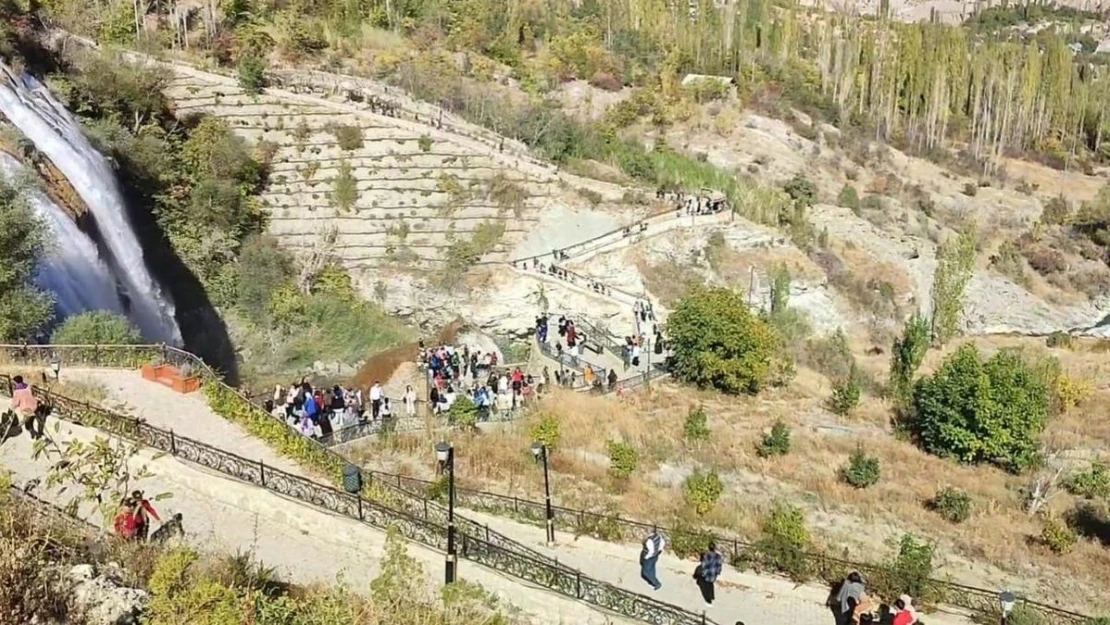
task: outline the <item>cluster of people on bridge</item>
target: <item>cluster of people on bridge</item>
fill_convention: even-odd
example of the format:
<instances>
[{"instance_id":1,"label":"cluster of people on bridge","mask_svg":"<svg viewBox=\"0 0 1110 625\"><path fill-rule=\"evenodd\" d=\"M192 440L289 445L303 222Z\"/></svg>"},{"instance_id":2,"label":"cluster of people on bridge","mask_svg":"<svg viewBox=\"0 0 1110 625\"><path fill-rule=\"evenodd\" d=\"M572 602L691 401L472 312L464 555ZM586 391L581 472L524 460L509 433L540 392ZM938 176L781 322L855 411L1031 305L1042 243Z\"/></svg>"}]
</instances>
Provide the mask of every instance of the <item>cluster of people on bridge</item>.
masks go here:
<instances>
[{"instance_id":1,"label":"cluster of people on bridge","mask_svg":"<svg viewBox=\"0 0 1110 625\"><path fill-rule=\"evenodd\" d=\"M500 366L498 354L493 351L470 350L469 346L442 345L427 349L421 340L418 365L425 371L429 385L429 404L435 414L446 413L460 396L465 395L477 406L480 420L489 420L495 412L506 413L520 407L535 396L544 380L537 381L533 375L525 373L520 367L508 368Z\"/></svg>"}]
</instances>

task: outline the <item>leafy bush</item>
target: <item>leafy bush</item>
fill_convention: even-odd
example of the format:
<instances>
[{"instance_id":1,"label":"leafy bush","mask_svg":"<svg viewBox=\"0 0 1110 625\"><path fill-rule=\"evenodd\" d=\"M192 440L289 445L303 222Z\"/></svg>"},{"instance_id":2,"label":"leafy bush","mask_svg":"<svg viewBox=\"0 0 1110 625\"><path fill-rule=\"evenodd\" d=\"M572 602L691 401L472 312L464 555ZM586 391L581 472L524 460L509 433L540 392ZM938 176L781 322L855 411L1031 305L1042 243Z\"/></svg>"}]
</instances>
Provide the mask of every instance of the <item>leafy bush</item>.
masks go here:
<instances>
[{"instance_id":1,"label":"leafy bush","mask_svg":"<svg viewBox=\"0 0 1110 625\"><path fill-rule=\"evenodd\" d=\"M969 463L989 461L1017 470L1028 468L1036 458L1037 440L1048 419L1049 395L1043 375L1027 364L1020 355L1012 351L1001 351L984 363L974 345L964 345L948 357L934 375L920 379L914 389L913 401L915 412L911 427L924 448L931 453Z\"/></svg>"},{"instance_id":2,"label":"leafy bush","mask_svg":"<svg viewBox=\"0 0 1110 625\"><path fill-rule=\"evenodd\" d=\"M861 391L857 370L853 364L849 375L833 383L832 394L829 400L829 407L835 414L846 415L860 403Z\"/></svg>"},{"instance_id":3,"label":"leafy bush","mask_svg":"<svg viewBox=\"0 0 1110 625\"><path fill-rule=\"evenodd\" d=\"M139 330L125 317L106 311L90 311L67 318L51 335L51 343L61 345L108 345L139 344L142 340Z\"/></svg>"},{"instance_id":4,"label":"leafy bush","mask_svg":"<svg viewBox=\"0 0 1110 625\"><path fill-rule=\"evenodd\" d=\"M448 422L456 425L462 428L472 429L476 427L478 416L478 409L471 399L464 394L460 394L451 405L446 414Z\"/></svg>"},{"instance_id":5,"label":"leafy bush","mask_svg":"<svg viewBox=\"0 0 1110 625\"><path fill-rule=\"evenodd\" d=\"M869 580L869 584L879 597L894 597L904 594L908 594L921 603L930 603L940 600L942 590L931 581L935 551L934 545L916 539L908 534L903 536L899 544L899 553L891 564Z\"/></svg>"},{"instance_id":6,"label":"leafy bush","mask_svg":"<svg viewBox=\"0 0 1110 625\"><path fill-rule=\"evenodd\" d=\"M335 136L338 145L342 151L351 151L359 149L363 146L363 134L361 128L355 126L330 124L326 129Z\"/></svg>"},{"instance_id":7,"label":"leafy bush","mask_svg":"<svg viewBox=\"0 0 1110 625\"><path fill-rule=\"evenodd\" d=\"M956 335L964 306L966 288L970 281L976 258L978 236L975 227L969 227L960 233L956 239L943 242L936 250L937 265L934 274L934 281L932 289L933 308L932 315L932 335L941 345Z\"/></svg>"},{"instance_id":8,"label":"leafy bush","mask_svg":"<svg viewBox=\"0 0 1110 625\"><path fill-rule=\"evenodd\" d=\"M930 508L951 523L961 523L970 517L972 504L970 495L963 491L952 487L946 487L938 492L930 503Z\"/></svg>"},{"instance_id":9,"label":"leafy bush","mask_svg":"<svg viewBox=\"0 0 1110 625\"><path fill-rule=\"evenodd\" d=\"M35 286L33 280L38 261L46 250L48 230L44 222L37 217L20 188L9 183L4 176L0 176L0 269L0 341L17 342L30 339L53 316L53 300L48 294Z\"/></svg>"},{"instance_id":10,"label":"leafy bush","mask_svg":"<svg viewBox=\"0 0 1110 625\"><path fill-rule=\"evenodd\" d=\"M807 177L799 173L784 185L783 189L794 202L798 206L808 207L812 206L816 200L817 190L815 183Z\"/></svg>"},{"instance_id":11,"label":"leafy bush","mask_svg":"<svg viewBox=\"0 0 1110 625\"><path fill-rule=\"evenodd\" d=\"M843 207L851 209L857 215L860 211L860 199L857 191L855 187L849 183L846 183L838 195L838 204Z\"/></svg>"},{"instance_id":12,"label":"leafy bush","mask_svg":"<svg viewBox=\"0 0 1110 625\"><path fill-rule=\"evenodd\" d=\"M539 442L545 445L550 450L554 450L558 445L561 436L560 429L560 424L557 416L552 413L544 412L537 417L530 430L530 435L533 441Z\"/></svg>"},{"instance_id":13,"label":"leafy bush","mask_svg":"<svg viewBox=\"0 0 1110 625\"><path fill-rule=\"evenodd\" d=\"M775 422L769 432L764 435L757 447L757 453L760 457L767 458L778 456L784 456L789 452L791 444L791 432L789 427L780 420Z\"/></svg>"},{"instance_id":14,"label":"leafy bush","mask_svg":"<svg viewBox=\"0 0 1110 625\"><path fill-rule=\"evenodd\" d=\"M703 387L712 387L727 393L757 393L767 382L778 341L775 333L767 323L751 313L740 294L724 289L699 289L680 301L668 320L668 328L674 353L674 373L678 379Z\"/></svg>"},{"instance_id":15,"label":"leafy bush","mask_svg":"<svg viewBox=\"0 0 1110 625\"><path fill-rule=\"evenodd\" d=\"M1061 373L1055 377L1052 386L1052 407L1053 413L1058 414L1064 413L1077 406L1088 398L1093 392L1090 382Z\"/></svg>"},{"instance_id":16,"label":"leafy bush","mask_svg":"<svg viewBox=\"0 0 1110 625\"><path fill-rule=\"evenodd\" d=\"M904 324L902 336L893 342L890 370L890 387L892 396L898 403L909 404L912 398L913 376L920 366L929 347L931 333L928 320L918 312L909 318Z\"/></svg>"},{"instance_id":17,"label":"leafy bush","mask_svg":"<svg viewBox=\"0 0 1110 625\"><path fill-rule=\"evenodd\" d=\"M1110 497L1110 470L1105 463L1095 462L1088 469L1074 473L1065 482L1066 489L1073 494L1089 499L1105 499Z\"/></svg>"},{"instance_id":18,"label":"leafy bush","mask_svg":"<svg viewBox=\"0 0 1110 625\"><path fill-rule=\"evenodd\" d=\"M333 181L333 188L329 198L339 213L348 213L354 206L358 198L357 182L352 171L352 167L348 161L341 159L337 174Z\"/></svg>"},{"instance_id":19,"label":"leafy bush","mask_svg":"<svg viewBox=\"0 0 1110 625\"><path fill-rule=\"evenodd\" d=\"M704 515L713 509L723 491L723 484L715 471L696 471L685 479L683 488L684 496L686 503L691 506L698 515Z\"/></svg>"},{"instance_id":20,"label":"leafy bush","mask_svg":"<svg viewBox=\"0 0 1110 625\"><path fill-rule=\"evenodd\" d=\"M1048 200L1044 205L1041 218L1041 222L1047 225L1062 225L1067 223L1071 217L1071 208L1066 199L1061 196L1056 196Z\"/></svg>"},{"instance_id":21,"label":"leafy bush","mask_svg":"<svg viewBox=\"0 0 1110 625\"><path fill-rule=\"evenodd\" d=\"M1078 542L1078 538L1074 531L1070 528L1062 521L1056 518L1046 518L1041 533L1041 541L1046 546L1054 553L1060 555L1070 552Z\"/></svg>"},{"instance_id":22,"label":"leafy bush","mask_svg":"<svg viewBox=\"0 0 1110 625\"><path fill-rule=\"evenodd\" d=\"M429 135L425 134L419 137L418 141L418 145L421 151L426 153L430 151L433 145L433 140Z\"/></svg>"},{"instance_id":23,"label":"leafy bush","mask_svg":"<svg viewBox=\"0 0 1110 625\"><path fill-rule=\"evenodd\" d=\"M609 473L619 479L628 479L637 467L638 459L638 452L630 445L621 441L609 440L607 444L608 453L610 461Z\"/></svg>"},{"instance_id":24,"label":"leafy bush","mask_svg":"<svg viewBox=\"0 0 1110 625\"><path fill-rule=\"evenodd\" d=\"M756 548L764 564L782 572L797 581L806 581L811 574L811 567L805 553L811 545L811 540L802 509L779 502L774 507L761 526L762 536L756 543Z\"/></svg>"},{"instance_id":25,"label":"leafy bush","mask_svg":"<svg viewBox=\"0 0 1110 625\"><path fill-rule=\"evenodd\" d=\"M1066 332L1058 331L1053 332L1046 338L1045 343L1048 348L1074 349L1075 345L1075 341L1072 335Z\"/></svg>"},{"instance_id":26,"label":"leafy bush","mask_svg":"<svg viewBox=\"0 0 1110 625\"><path fill-rule=\"evenodd\" d=\"M252 54L241 57L238 64L238 83L245 93L252 95L256 95L262 92L267 83L265 73L266 66L264 60Z\"/></svg>"},{"instance_id":27,"label":"leafy bush","mask_svg":"<svg viewBox=\"0 0 1110 625\"><path fill-rule=\"evenodd\" d=\"M703 441L708 440L710 433L708 426L706 413L703 406L699 405L689 411L684 426L684 436L687 441Z\"/></svg>"},{"instance_id":28,"label":"leafy bush","mask_svg":"<svg viewBox=\"0 0 1110 625\"><path fill-rule=\"evenodd\" d=\"M690 526L688 523L680 521L673 526L669 537L671 550L678 556L683 558L699 555L707 551L709 543L715 539L708 531Z\"/></svg>"},{"instance_id":29,"label":"leafy bush","mask_svg":"<svg viewBox=\"0 0 1110 625\"><path fill-rule=\"evenodd\" d=\"M850 456L848 465L841 470L841 476L844 481L853 486L860 489L872 486L880 480L880 464L878 459L867 455L860 446Z\"/></svg>"}]
</instances>

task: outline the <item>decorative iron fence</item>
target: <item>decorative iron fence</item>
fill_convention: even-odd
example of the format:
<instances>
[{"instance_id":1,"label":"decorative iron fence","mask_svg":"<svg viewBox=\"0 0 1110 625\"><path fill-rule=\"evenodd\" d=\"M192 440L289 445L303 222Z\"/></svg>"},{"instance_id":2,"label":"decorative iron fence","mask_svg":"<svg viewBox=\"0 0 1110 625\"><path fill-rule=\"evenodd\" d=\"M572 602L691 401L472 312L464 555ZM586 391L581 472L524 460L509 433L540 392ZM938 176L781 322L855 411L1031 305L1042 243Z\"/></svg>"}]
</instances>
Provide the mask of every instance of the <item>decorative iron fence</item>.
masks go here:
<instances>
[{"instance_id":1,"label":"decorative iron fence","mask_svg":"<svg viewBox=\"0 0 1110 625\"><path fill-rule=\"evenodd\" d=\"M107 364L99 366L134 367L151 362L189 362L200 368L206 381L213 380L227 390L239 393L223 384L215 372L194 355L174 347L147 346L0 346L0 363L5 359L35 364L47 364L60 357L94 357ZM386 501L401 508L399 514L441 527L446 525L446 509L438 501L441 486L431 481L362 468L368 493L380 488L387 489ZM554 505L554 523L558 529L580 535L589 535L612 541L638 542L654 526L673 537L690 531L664 528L654 524ZM545 524L545 502L456 487L456 501L460 507L506 516L538 525ZM456 525L460 533L469 537L483 537L493 550L543 564L576 577L575 588L605 583L592 580L550 558L538 554L491 530L456 513ZM997 611L998 592L942 580L931 580L930 584L947 604L981 613ZM849 561L820 554L805 554L807 568L816 578L835 579L853 569L873 576L883 574L885 569L876 565ZM715 541L732 563L739 565L767 566L755 545L734 537L714 536L698 531L698 535ZM1026 609L1039 613L1050 623L1086 624L1090 617L1055 606L1020 598ZM347 458L316 444L340 466L350 463ZM267 479L281 472L255 463ZM668 374L660 368L630 380L650 375L654 379ZM68 398L79 407L90 411L109 412ZM299 483L334 490L295 476L287 476ZM9 390L10 376L0 375L0 389ZM563 577L560 588L570 588L569 582ZM132 418L115 415L119 419L135 422ZM246 396L238 395L245 403L250 403ZM251 406L252 410L264 413L259 407ZM410 530L408 537L416 536L415 530ZM170 441L179 440L169 432Z\"/></svg>"},{"instance_id":2,"label":"decorative iron fence","mask_svg":"<svg viewBox=\"0 0 1110 625\"><path fill-rule=\"evenodd\" d=\"M370 477L361 493L351 494L211 446L91 404L37 387L33 390L40 401L53 405L55 416L110 433L165 452L229 476L382 529L394 526L407 538L443 551L446 547L446 509L436 501ZM455 513L455 524L460 543L459 556L502 572L599 607L655 625L707 625L713 622L707 617L603 582L536 552L488 528ZM123 346L119 354L106 360L114 366L138 366L152 362L189 363L197 375L228 390L212 369L190 353L166 346ZM101 355L115 350L75 346L0 346L3 356L11 356L10 348L29 357L24 362L47 363L66 357ZM314 442L322 453L339 466L347 463L345 458ZM0 388L11 395L13 383L11 375L0 373ZM262 412L238 394L245 404L244 409ZM378 501L374 495L379 487L389 491ZM290 431L288 435L308 440Z\"/></svg>"}]
</instances>

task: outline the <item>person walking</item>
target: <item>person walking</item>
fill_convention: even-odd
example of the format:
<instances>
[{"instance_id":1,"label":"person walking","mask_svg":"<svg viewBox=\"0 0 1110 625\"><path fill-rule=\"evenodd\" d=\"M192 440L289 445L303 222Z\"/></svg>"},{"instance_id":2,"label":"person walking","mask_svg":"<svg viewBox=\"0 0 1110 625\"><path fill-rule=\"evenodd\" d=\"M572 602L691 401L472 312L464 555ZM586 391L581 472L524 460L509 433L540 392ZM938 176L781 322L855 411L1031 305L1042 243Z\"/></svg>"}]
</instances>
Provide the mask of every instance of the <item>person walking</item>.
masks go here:
<instances>
[{"instance_id":1,"label":"person walking","mask_svg":"<svg viewBox=\"0 0 1110 625\"><path fill-rule=\"evenodd\" d=\"M664 537L659 533L657 528L653 528L651 533L645 539L640 557L641 573L641 578L645 580L655 590L659 590L661 586L656 574L656 565L660 555L666 543Z\"/></svg>"},{"instance_id":2,"label":"person walking","mask_svg":"<svg viewBox=\"0 0 1110 625\"><path fill-rule=\"evenodd\" d=\"M615 391L618 379L618 376L614 369L610 369L607 380L608 384L608 388L610 392Z\"/></svg>"},{"instance_id":3,"label":"person walking","mask_svg":"<svg viewBox=\"0 0 1110 625\"><path fill-rule=\"evenodd\" d=\"M695 571L694 577L704 599L706 606L712 606L715 599L715 590L714 585L723 568L723 557L717 550L715 542L710 542L707 550L702 556L699 564Z\"/></svg>"},{"instance_id":4,"label":"person walking","mask_svg":"<svg viewBox=\"0 0 1110 625\"><path fill-rule=\"evenodd\" d=\"M372 409L372 419L378 419L382 401L382 389L379 381L375 381L369 392Z\"/></svg>"}]
</instances>

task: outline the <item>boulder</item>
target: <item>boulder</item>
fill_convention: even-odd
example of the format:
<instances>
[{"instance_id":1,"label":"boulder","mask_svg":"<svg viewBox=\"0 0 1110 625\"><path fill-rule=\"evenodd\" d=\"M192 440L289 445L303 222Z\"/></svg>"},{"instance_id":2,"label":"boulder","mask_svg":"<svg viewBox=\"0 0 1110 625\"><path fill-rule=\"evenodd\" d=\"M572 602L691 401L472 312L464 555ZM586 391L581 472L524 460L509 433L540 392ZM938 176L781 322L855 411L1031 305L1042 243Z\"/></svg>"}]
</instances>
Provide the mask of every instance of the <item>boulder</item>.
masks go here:
<instances>
[{"instance_id":1,"label":"boulder","mask_svg":"<svg viewBox=\"0 0 1110 625\"><path fill-rule=\"evenodd\" d=\"M139 625L140 617L149 599L148 593L142 590L121 586L114 576L98 572L94 566L89 564L82 564L71 567L65 576L70 606L75 613L83 615L88 625Z\"/></svg>"}]
</instances>

